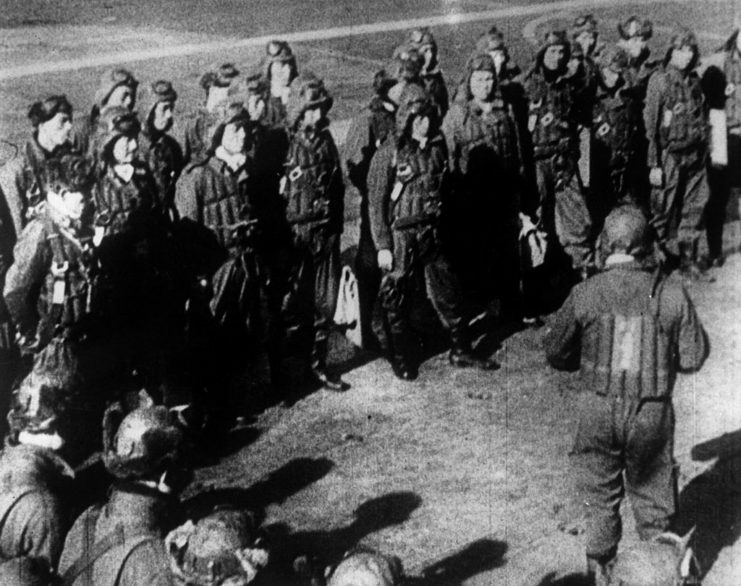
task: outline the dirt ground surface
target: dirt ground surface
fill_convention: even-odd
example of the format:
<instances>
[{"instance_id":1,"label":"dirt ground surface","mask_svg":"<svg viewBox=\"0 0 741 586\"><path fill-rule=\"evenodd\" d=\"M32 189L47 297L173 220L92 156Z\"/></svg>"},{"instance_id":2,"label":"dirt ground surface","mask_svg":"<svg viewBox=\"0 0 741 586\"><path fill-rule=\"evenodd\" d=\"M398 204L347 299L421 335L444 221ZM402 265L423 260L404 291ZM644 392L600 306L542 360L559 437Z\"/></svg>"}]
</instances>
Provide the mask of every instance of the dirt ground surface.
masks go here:
<instances>
[{"instance_id":1,"label":"dirt ground surface","mask_svg":"<svg viewBox=\"0 0 741 586\"><path fill-rule=\"evenodd\" d=\"M409 574L420 578L420 583L440 586L565 584L584 570L580 515L574 501L568 454L572 442L579 395L575 390L574 375L557 373L547 366L541 348L543 329L522 331L505 338L496 354L503 368L487 373L449 368L445 353L435 354L421 366L419 379L411 384L395 379L386 361L353 350L338 334L333 343L333 362L352 386L344 395L317 391L271 406L230 434L226 451L200 471L187 496L192 504L225 498L237 499L259 512L281 551L278 562L288 562L295 554L309 552L330 563L355 544L368 544L400 556ZM584 1L541 3L530 0L513 3L481 0L383 0L378 2L275 0L201 2L196 0L63 1L5 0L0 19L0 97L0 160L8 160L27 133L27 106L41 94L62 91L85 113L102 68L94 65L22 76L18 70L98 56L150 52L151 58L121 59L141 80L172 78L181 97L176 110L184 118L201 100L198 78L210 64L229 60L246 67L260 56L260 46L212 49L158 59L157 49L304 30L504 9L507 15L496 21L512 41L514 59L524 65L534 49L526 37L536 24L572 18L577 13L593 11L601 22L605 40L615 40L615 22L633 13L649 15L658 25L652 45L661 56L670 25L679 20L697 28L706 53L731 31L731 2L719 0L609 3ZM695 526L695 542L707 569L706 586L741 585L741 257L738 253L714 273L717 281L689 287L712 343L711 355L701 373L681 378L675 390L677 428L675 452L680 469L680 506L685 530ZM405 33L400 29L295 43L301 64L323 75L337 99L332 115L340 144L349 118L359 112L368 98L373 70L384 63ZM434 26L448 79L456 80L475 38L493 22L491 18L459 23L451 16L449 24ZM357 201L349 191L345 249L355 244ZM627 509L625 545L637 540ZM728 240L730 250L740 242L741 231L736 223Z\"/></svg>"},{"instance_id":2,"label":"dirt ground surface","mask_svg":"<svg viewBox=\"0 0 741 586\"><path fill-rule=\"evenodd\" d=\"M540 347L544 329L522 331L506 339L497 354L503 369L492 373L451 370L443 353L423 363L419 380L408 384L394 378L385 360L374 359L344 375L353 388L342 395L319 391L290 405L283 405L264 411L256 424L240 432L248 444L210 468L200 470L194 492L249 486L243 498L265 512L266 524L291 553L311 552L331 561L358 542L400 555L411 574L423 577L425 584L462 585L579 583L557 581L583 572L583 545L578 534L580 515L573 499L568 453L573 440L579 396L574 387L574 375L557 373L547 367ZM741 410L739 391L741 328L741 256L734 254L716 274L716 283L694 285L689 289L711 338L712 353L701 373L681 378L675 390L677 424L675 456L680 467L680 508L685 530L694 525L698 553L709 565L704 585L729 586L741 583ZM637 540L627 508L625 546Z\"/></svg>"}]
</instances>

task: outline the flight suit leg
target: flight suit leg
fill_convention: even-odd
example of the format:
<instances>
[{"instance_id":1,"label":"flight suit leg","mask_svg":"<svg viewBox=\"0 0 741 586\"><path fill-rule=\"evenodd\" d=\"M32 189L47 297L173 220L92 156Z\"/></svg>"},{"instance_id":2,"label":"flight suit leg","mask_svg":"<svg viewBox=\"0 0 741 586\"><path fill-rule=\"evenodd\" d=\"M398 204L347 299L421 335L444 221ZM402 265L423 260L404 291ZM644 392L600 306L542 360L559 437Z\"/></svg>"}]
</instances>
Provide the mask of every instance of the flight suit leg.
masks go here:
<instances>
[{"instance_id":1,"label":"flight suit leg","mask_svg":"<svg viewBox=\"0 0 741 586\"><path fill-rule=\"evenodd\" d=\"M538 203L536 212L540 223L544 231L550 234L555 234L555 227L554 212L555 214L554 190L555 180L553 176L553 169L550 159L538 159L535 163L536 181L538 196Z\"/></svg>"},{"instance_id":2,"label":"flight suit leg","mask_svg":"<svg viewBox=\"0 0 741 586\"><path fill-rule=\"evenodd\" d=\"M416 243L413 231L408 230L394 232L394 268L382 277L379 293L379 298L383 314L384 327L386 331L389 355L392 365L396 371L413 373L416 368L416 363L414 336L410 328L409 315L415 269Z\"/></svg>"},{"instance_id":3,"label":"flight suit leg","mask_svg":"<svg viewBox=\"0 0 741 586\"><path fill-rule=\"evenodd\" d=\"M354 262L355 272L357 277L363 348L372 349L377 343L377 339L373 329L373 319L377 302L381 278L381 273L377 261L377 250L373 242L370 230L370 222L368 218L367 194L364 194L361 206L361 218L358 248Z\"/></svg>"},{"instance_id":4,"label":"flight suit leg","mask_svg":"<svg viewBox=\"0 0 741 586\"><path fill-rule=\"evenodd\" d=\"M681 191L685 180L684 173L681 163L677 156L667 152L663 162L663 176L664 184L662 188L653 187L651 194L651 223L655 230L658 241L665 249L674 254L679 254L676 231L678 220L678 210L681 200Z\"/></svg>"},{"instance_id":5,"label":"flight suit leg","mask_svg":"<svg viewBox=\"0 0 741 586\"><path fill-rule=\"evenodd\" d=\"M612 557L616 551L622 534L622 524L620 514L620 505L624 494L622 448L615 440L615 417L622 409L618 399L592 394L584 397L580 410L580 415L575 442L571 455L576 474L576 489L586 513L586 551L588 558L603 559Z\"/></svg>"},{"instance_id":6,"label":"flight suit leg","mask_svg":"<svg viewBox=\"0 0 741 586\"><path fill-rule=\"evenodd\" d=\"M427 295L445 328L449 331L455 331L464 326L464 313L463 292L459 280L450 263L444 256L438 254L425 263L424 270L425 284Z\"/></svg>"},{"instance_id":7,"label":"flight suit leg","mask_svg":"<svg viewBox=\"0 0 741 586\"><path fill-rule=\"evenodd\" d=\"M591 237L592 231L592 221L582 189L577 174L563 171L557 182L555 190L555 229L560 243L564 250L572 260L572 264L575 269L582 269L588 266L593 260Z\"/></svg>"},{"instance_id":8,"label":"flight suit leg","mask_svg":"<svg viewBox=\"0 0 741 586\"><path fill-rule=\"evenodd\" d=\"M685 164L686 179L681 199L681 206L678 230L678 241L687 243L692 252L692 259L695 263L699 260L697 247L704 225L705 210L709 197L709 190L707 174L707 169L704 158L693 155L686 159Z\"/></svg>"},{"instance_id":9,"label":"flight suit leg","mask_svg":"<svg viewBox=\"0 0 741 586\"><path fill-rule=\"evenodd\" d=\"M726 209L728 205L731 192L729 171L726 167L721 169L708 167L708 182L710 193L706 209L706 232L709 257L713 259L721 257L723 250L723 227L726 216Z\"/></svg>"},{"instance_id":10,"label":"flight suit leg","mask_svg":"<svg viewBox=\"0 0 741 586\"><path fill-rule=\"evenodd\" d=\"M312 367L322 369L326 366L328 350L328 339L336 306L341 269L340 262L340 245L339 234L328 234L318 233L313 236L314 244L313 272L314 278L314 343L312 353Z\"/></svg>"},{"instance_id":11,"label":"flight suit leg","mask_svg":"<svg viewBox=\"0 0 741 586\"><path fill-rule=\"evenodd\" d=\"M675 467L673 457L673 441L674 417L671 401L644 401L630 421L626 449L626 466L625 473L627 494L630 500L636 520L637 530L641 539L646 540L666 531L675 513L676 482Z\"/></svg>"}]
</instances>

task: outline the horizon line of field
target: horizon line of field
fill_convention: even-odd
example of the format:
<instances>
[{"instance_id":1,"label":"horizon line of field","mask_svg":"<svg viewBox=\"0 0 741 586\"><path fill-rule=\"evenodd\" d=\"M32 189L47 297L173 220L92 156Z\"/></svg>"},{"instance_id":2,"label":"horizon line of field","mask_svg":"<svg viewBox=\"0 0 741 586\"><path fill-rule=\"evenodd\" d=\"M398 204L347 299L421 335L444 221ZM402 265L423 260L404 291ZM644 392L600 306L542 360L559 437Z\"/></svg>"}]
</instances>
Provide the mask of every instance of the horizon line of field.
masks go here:
<instances>
[{"instance_id":1,"label":"horizon line of field","mask_svg":"<svg viewBox=\"0 0 741 586\"><path fill-rule=\"evenodd\" d=\"M89 56L68 60L19 65L0 69L0 80L7 80L59 72L113 65L129 62L185 56L217 51L261 47L274 38L280 38L293 43L307 42L390 32L425 26L452 26L485 20L526 16L549 12L556 12L586 7L614 5L614 0L561 0L556 2L541 2L525 5L518 5L473 12L460 12L424 17L283 33L275 33L240 39L228 39L202 43L191 43ZM637 6L658 3L652 0L630 0L629 4ZM664 4L686 3L694 0L658 0Z\"/></svg>"}]
</instances>

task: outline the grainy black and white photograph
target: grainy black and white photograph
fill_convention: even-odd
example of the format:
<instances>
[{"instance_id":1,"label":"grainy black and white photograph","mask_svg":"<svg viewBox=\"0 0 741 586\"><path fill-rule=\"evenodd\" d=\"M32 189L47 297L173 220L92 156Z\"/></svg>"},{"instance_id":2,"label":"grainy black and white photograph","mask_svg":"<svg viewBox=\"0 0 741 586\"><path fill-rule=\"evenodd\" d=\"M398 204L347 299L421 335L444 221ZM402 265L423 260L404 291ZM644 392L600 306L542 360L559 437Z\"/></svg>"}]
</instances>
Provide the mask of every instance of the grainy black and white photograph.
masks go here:
<instances>
[{"instance_id":1,"label":"grainy black and white photograph","mask_svg":"<svg viewBox=\"0 0 741 586\"><path fill-rule=\"evenodd\" d=\"M0 17L0 586L739 586L741 574L741 0L1 0Z\"/></svg>"}]
</instances>

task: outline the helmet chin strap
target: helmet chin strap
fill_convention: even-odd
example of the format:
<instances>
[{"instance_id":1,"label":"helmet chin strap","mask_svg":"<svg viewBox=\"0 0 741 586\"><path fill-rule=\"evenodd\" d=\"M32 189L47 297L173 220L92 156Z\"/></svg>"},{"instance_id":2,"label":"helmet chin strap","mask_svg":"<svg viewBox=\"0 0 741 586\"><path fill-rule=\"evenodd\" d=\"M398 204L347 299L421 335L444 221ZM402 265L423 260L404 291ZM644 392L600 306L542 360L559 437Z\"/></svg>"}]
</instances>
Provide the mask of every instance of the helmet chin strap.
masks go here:
<instances>
[{"instance_id":1,"label":"helmet chin strap","mask_svg":"<svg viewBox=\"0 0 741 586\"><path fill-rule=\"evenodd\" d=\"M161 493L168 496L172 495L172 488L167 484L166 479L166 472L163 472L158 480L139 480L138 482L143 485L156 490Z\"/></svg>"},{"instance_id":2,"label":"helmet chin strap","mask_svg":"<svg viewBox=\"0 0 741 586\"><path fill-rule=\"evenodd\" d=\"M172 489L166 482L166 473L163 473L160 478L158 482L156 487L159 491L168 496L172 494Z\"/></svg>"}]
</instances>

